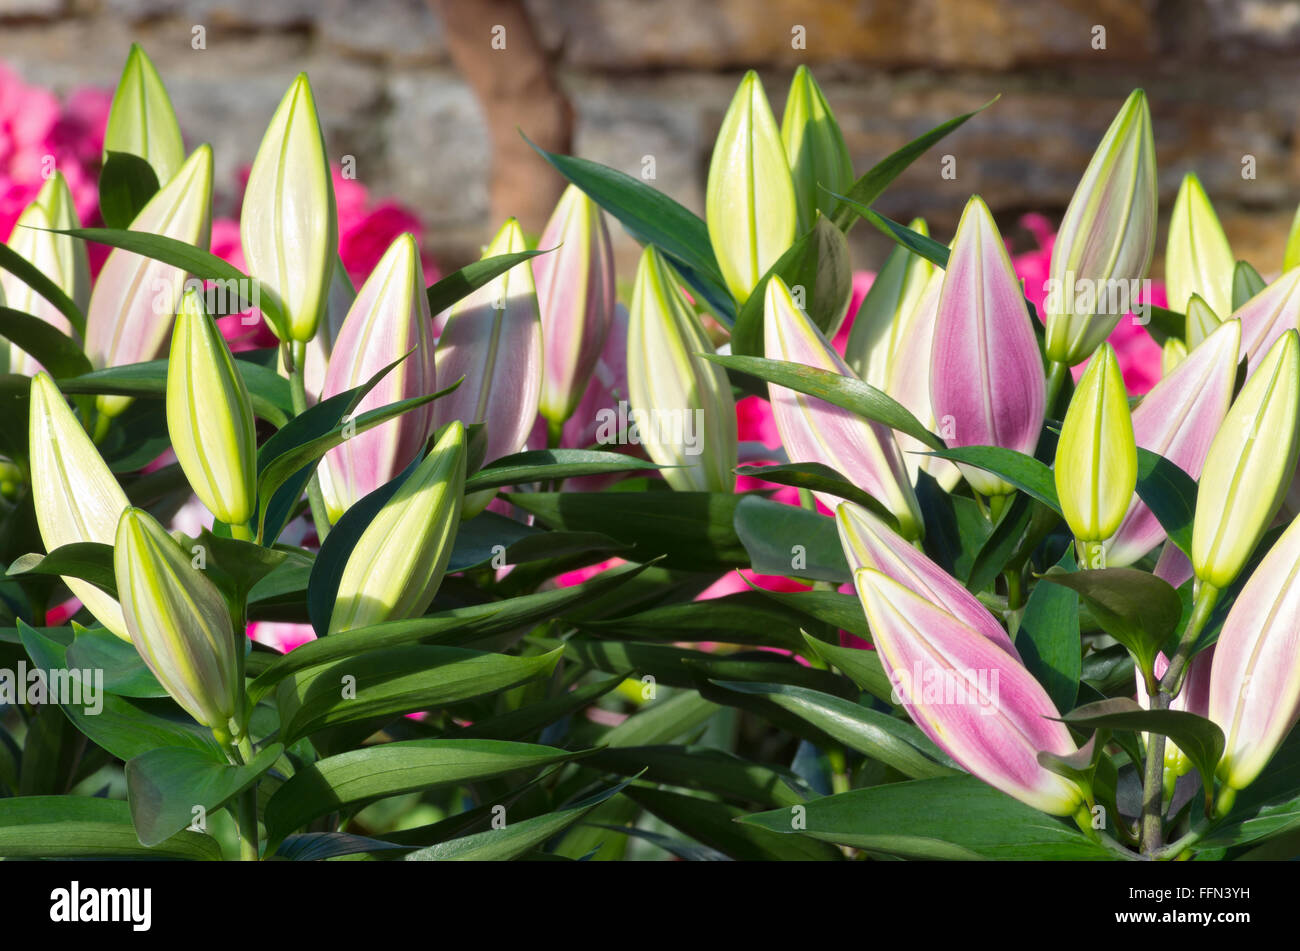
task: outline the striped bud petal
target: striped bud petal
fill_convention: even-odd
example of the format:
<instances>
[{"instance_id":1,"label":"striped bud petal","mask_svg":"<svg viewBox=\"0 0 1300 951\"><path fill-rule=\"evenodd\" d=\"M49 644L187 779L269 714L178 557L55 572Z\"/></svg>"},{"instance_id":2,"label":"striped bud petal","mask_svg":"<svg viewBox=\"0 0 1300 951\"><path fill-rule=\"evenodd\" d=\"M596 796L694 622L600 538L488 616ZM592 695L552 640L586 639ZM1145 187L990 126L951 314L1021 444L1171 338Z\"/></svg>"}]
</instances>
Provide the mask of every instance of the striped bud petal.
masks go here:
<instances>
[{"instance_id":1,"label":"striped bud petal","mask_svg":"<svg viewBox=\"0 0 1300 951\"><path fill-rule=\"evenodd\" d=\"M712 156L706 188L706 216L709 235L724 280L738 302L744 303L761 277L790 246L796 235L797 211L794 187L781 136L758 75L752 70L745 74L722 122Z\"/></svg>"},{"instance_id":2,"label":"striped bud petal","mask_svg":"<svg viewBox=\"0 0 1300 951\"><path fill-rule=\"evenodd\" d=\"M892 250L867 292L854 319L845 348L845 361L862 380L879 389L886 389L896 360L896 353L908 338L903 332L903 325L915 311L934 274L943 275L931 262L899 245ZM917 218L908 225L913 231L928 236L929 232L925 220Z\"/></svg>"},{"instance_id":3,"label":"striped bud petal","mask_svg":"<svg viewBox=\"0 0 1300 951\"><path fill-rule=\"evenodd\" d=\"M1137 458L1134 428L1121 373L1114 349L1103 343L1077 385L1063 422L1055 459L1055 482L1063 513L1074 536L1081 542L1100 543L1110 538L1119 527L1133 499L1137 478Z\"/></svg>"},{"instance_id":4,"label":"striped bud petal","mask_svg":"<svg viewBox=\"0 0 1300 951\"><path fill-rule=\"evenodd\" d=\"M44 184L36 197L19 216L7 244L10 248L35 266L82 309L87 306L91 285L88 258L84 242L66 235L55 234L49 229L69 229L81 227L71 193L61 172L56 171ZM38 317L65 334L74 336L67 318L40 294L6 270L0 270L0 298L8 307ZM31 376L41 369L39 362L13 345L9 345L9 373Z\"/></svg>"},{"instance_id":5,"label":"striped bud petal","mask_svg":"<svg viewBox=\"0 0 1300 951\"><path fill-rule=\"evenodd\" d=\"M570 417L582 398L602 350L612 318L615 299L614 267L610 237L600 209L582 190L573 185L567 187L540 238L539 249L553 249L535 259L532 264L540 313L545 361L539 405L540 412L556 429Z\"/></svg>"},{"instance_id":6,"label":"striped bud petal","mask_svg":"<svg viewBox=\"0 0 1300 951\"><path fill-rule=\"evenodd\" d=\"M1194 349L1219 326L1221 322L1219 318L1209 305L1199 294L1193 293L1188 302L1186 312L1186 328L1185 333L1187 350Z\"/></svg>"},{"instance_id":7,"label":"striped bud petal","mask_svg":"<svg viewBox=\"0 0 1300 951\"><path fill-rule=\"evenodd\" d=\"M1209 718L1221 727L1226 737L1226 748L1216 773L1230 788L1243 789L1259 775L1300 715L1300 519L1284 532L1246 582L1225 621L1217 641L1210 677Z\"/></svg>"},{"instance_id":8,"label":"striped bud petal","mask_svg":"<svg viewBox=\"0 0 1300 951\"><path fill-rule=\"evenodd\" d=\"M846 194L853 182L853 170L850 156L838 123L820 87L807 67L802 65L796 69L787 98L781 126L781 136L793 180L798 211L799 233L805 232L814 225L818 210L825 217L832 217L840 201L827 193Z\"/></svg>"},{"instance_id":9,"label":"striped bud petal","mask_svg":"<svg viewBox=\"0 0 1300 951\"><path fill-rule=\"evenodd\" d=\"M943 280L935 326L930 375L932 407L937 419L951 418L950 446L991 445L1033 454L1045 413L1046 391L1042 363L1020 282L1015 274L1005 246L986 204L974 196L963 211ZM1012 487L986 471L964 466L963 473L975 491L987 496L1009 493Z\"/></svg>"},{"instance_id":10,"label":"striped bud petal","mask_svg":"<svg viewBox=\"0 0 1300 951\"><path fill-rule=\"evenodd\" d=\"M294 80L274 113L253 162L246 187L240 221L241 246L252 276L260 280L261 292L271 295L283 315L284 325L271 328L281 340L310 341L326 309L338 241L338 227L334 191L318 114L308 78L304 72Z\"/></svg>"},{"instance_id":11,"label":"striped bud petal","mask_svg":"<svg viewBox=\"0 0 1300 951\"><path fill-rule=\"evenodd\" d=\"M437 346L436 377L448 386L465 377L458 389L436 402L436 426L458 419L466 425L485 422L487 430L487 462L522 449L537 417L543 369L541 327L532 269L524 261L458 302L452 309ZM508 219L484 253L485 258L526 250L523 234L515 218Z\"/></svg>"},{"instance_id":12,"label":"striped bud petal","mask_svg":"<svg viewBox=\"0 0 1300 951\"><path fill-rule=\"evenodd\" d=\"M121 152L144 158L152 168L160 184L171 180L184 162L185 156L181 133L173 107L164 85L152 62L139 45L132 44L112 101L105 131L103 155L106 160L111 152Z\"/></svg>"},{"instance_id":13,"label":"striped bud petal","mask_svg":"<svg viewBox=\"0 0 1300 951\"><path fill-rule=\"evenodd\" d=\"M466 469L465 429L458 421L450 424L424 461L410 474L361 535L344 568L329 625L329 633L360 628L386 621L423 615L436 594L444 574L460 521Z\"/></svg>"},{"instance_id":14,"label":"striped bud petal","mask_svg":"<svg viewBox=\"0 0 1300 951\"><path fill-rule=\"evenodd\" d=\"M1300 408L1300 338L1295 330L1287 330L1267 353L1256 371L1247 380L1212 441L1200 480L1193 528L1192 559L1197 578L1221 589L1237 576L1280 507L1295 471L1300 442L1297 436L1297 413Z\"/></svg>"},{"instance_id":15,"label":"striped bud petal","mask_svg":"<svg viewBox=\"0 0 1300 951\"><path fill-rule=\"evenodd\" d=\"M1226 314L1232 312L1232 288L1235 263L1227 238L1201 183L1195 174L1189 172L1183 179L1171 215L1165 263L1168 307L1176 312L1187 312L1188 303L1193 293L1199 295L1215 313ZM1189 339L1189 346L1196 345Z\"/></svg>"},{"instance_id":16,"label":"striped bud petal","mask_svg":"<svg viewBox=\"0 0 1300 951\"><path fill-rule=\"evenodd\" d=\"M791 463L812 462L829 466L885 506L897 519L901 533L915 539L923 533L922 516L892 429L811 396L769 382L768 390L775 423ZM795 304L785 283L775 275L767 282L765 294L765 357L797 363L857 379L807 316ZM827 493L814 493L824 506L834 510L841 500Z\"/></svg>"},{"instance_id":17,"label":"striped bud petal","mask_svg":"<svg viewBox=\"0 0 1300 951\"><path fill-rule=\"evenodd\" d=\"M724 370L699 355L715 352L700 320L682 292L678 275L653 246L647 246L641 257L632 293L628 334L627 367L629 415L635 414L638 437L652 460L661 465L677 467L663 470L664 480L676 491L732 492L738 449L735 407L730 383Z\"/></svg>"},{"instance_id":18,"label":"striped bud petal","mask_svg":"<svg viewBox=\"0 0 1300 951\"><path fill-rule=\"evenodd\" d=\"M873 636L876 651L910 718L941 748L977 778L1036 809L1055 815L1072 815L1085 800L1077 784L1038 765L1037 754L1044 751L1065 757L1077 751L1065 725L1051 718L1060 716L1044 689L1010 653L932 603L878 571L866 568L855 572L855 584Z\"/></svg>"},{"instance_id":19,"label":"striped bud petal","mask_svg":"<svg viewBox=\"0 0 1300 951\"><path fill-rule=\"evenodd\" d=\"M1007 633L982 604L959 582L865 508L847 501L841 503L836 510L836 520L842 548L852 574L865 567L882 573L943 610L968 627L989 639L1019 661L1020 657Z\"/></svg>"},{"instance_id":20,"label":"striped bud petal","mask_svg":"<svg viewBox=\"0 0 1300 951\"><path fill-rule=\"evenodd\" d=\"M1212 440L1228 411L1235 382L1240 335L1240 322L1231 319L1212 333L1204 342L1148 392L1131 416L1136 445L1170 460L1194 479L1199 478ZM1165 539L1165 532L1148 507L1139 499L1135 498L1107 550L1107 564L1113 567L1130 565Z\"/></svg>"},{"instance_id":21,"label":"striped bud petal","mask_svg":"<svg viewBox=\"0 0 1300 951\"><path fill-rule=\"evenodd\" d=\"M166 385L166 412L169 435L178 461L196 495L218 519L230 525L244 525L256 511L257 441L250 397L225 340L212 317L204 311L199 292L192 289L185 294L172 337Z\"/></svg>"},{"instance_id":22,"label":"striped bud petal","mask_svg":"<svg viewBox=\"0 0 1300 951\"><path fill-rule=\"evenodd\" d=\"M120 515L128 506L128 500L52 379L42 371L32 379L30 393L29 437L32 498L40 534L47 552L68 544L87 542L113 545ZM108 630L124 639L129 635L118 602L94 585L73 577L63 578L71 591Z\"/></svg>"},{"instance_id":23,"label":"striped bud petal","mask_svg":"<svg viewBox=\"0 0 1300 951\"><path fill-rule=\"evenodd\" d=\"M235 633L229 610L221 592L192 562L192 553L181 547L153 517L139 508L126 508L115 533L114 569L123 612L131 638L143 660L172 698L198 722L224 734L229 729L231 717L236 716L239 691Z\"/></svg>"},{"instance_id":24,"label":"striped bud petal","mask_svg":"<svg viewBox=\"0 0 1300 951\"><path fill-rule=\"evenodd\" d=\"M321 396L325 399L361 385L386 366L405 356L357 405L353 417L401 400L433 393L438 387L431 319L416 242L411 234L402 234L392 243L356 296L349 309L330 358ZM434 405L427 404L371 429L351 436L326 454L318 472L329 517L333 522L362 497L393 479L420 453L432 430Z\"/></svg>"},{"instance_id":25,"label":"striped bud petal","mask_svg":"<svg viewBox=\"0 0 1300 951\"><path fill-rule=\"evenodd\" d=\"M1046 355L1049 360L1073 366L1087 358L1109 335L1125 312L1113 304L1134 304L1131 293L1114 293L1118 281L1130 286L1146 277L1154 249L1157 199L1155 154L1148 106L1144 92L1135 89L1112 122L1090 162L1070 202L1053 247L1046 310Z\"/></svg>"},{"instance_id":26,"label":"striped bud petal","mask_svg":"<svg viewBox=\"0 0 1300 951\"><path fill-rule=\"evenodd\" d=\"M87 310L85 351L93 366L98 369L152 360L162 356L185 286L186 274L182 269L121 249L111 251L95 283ZM207 145L198 147L176 174L149 201L130 225L130 230L163 235L207 250L210 236L212 187L212 151ZM128 396L102 396L97 399L100 411L110 416L119 414L131 402Z\"/></svg>"},{"instance_id":27,"label":"striped bud petal","mask_svg":"<svg viewBox=\"0 0 1300 951\"><path fill-rule=\"evenodd\" d=\"M1248 374L1252 374L1257 370L1264 355L1288 329L1300 329L1300 267L1285 273L1240 307L1232 314L1241 321L1243 354L1247 361Z\"/></svg>"}]
</instances>

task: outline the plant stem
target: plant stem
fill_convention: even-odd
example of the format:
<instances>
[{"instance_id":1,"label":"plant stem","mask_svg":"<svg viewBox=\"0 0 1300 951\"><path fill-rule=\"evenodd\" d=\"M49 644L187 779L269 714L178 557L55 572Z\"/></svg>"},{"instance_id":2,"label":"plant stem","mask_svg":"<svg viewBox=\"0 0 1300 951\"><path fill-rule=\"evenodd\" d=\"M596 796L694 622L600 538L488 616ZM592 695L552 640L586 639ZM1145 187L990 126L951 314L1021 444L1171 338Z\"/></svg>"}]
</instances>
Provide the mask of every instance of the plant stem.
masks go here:
<instances>
[{"instance_id":1,"label":"plant stem","mask_svg":"<svg viewBox=\"0 0 1300 951\"><path fill-rule=\"evenodd\" d=\"M291 400L295 415L301 415L307 408L304 368L306 345L296 341L289 345L288 363ZM330 525L317 474L313 473L308 485L307 494L312 517L319 542L323 544L329 532Z\"/></svg>"},{"instance_id":2,"label":"plant stem","mask_svg":"<svg viewBox=\"0 0 1300 951\"><path fill-rule=\"evenodd\" d=\"M1007 603L1008 609L1014 611L1023 606L1023 597L1021 573L1020 568L1009 568L1003 573L1007 586Z\"/></svg>"},{"instance_id":3,"label":"plant stem","mask_svg":"<svg viewBox=\"0 0 1300 951\"><path fill-rule=\"evenodd\" d=\"M253 529L246 523L233 523L229 525L232 538L245 541L254 541L254 536Z\"/></svg>"},{"instance_id":4,"label":"plant stem","mask_svg":"<svg viewBox=\"0 0 1300 951\"><path fill-rule=\"evenodd\" d=\"M1046 383L1046 415L1052 416L1054 407L1070 369L1065 363L1051 362Z\"/></svg>"},{"instance_id":5,"label":"plant stem","mask_svg":"<svg viewBox=\"0 0 1300 951\"><path fill-rule=\"evenodd\" d=\"M1190 655L1201 633L1208 622L1218 599L1219 593L1218 589L1207 583L1201 582L1195 596L1192 614L1161 682L1161 690L1172 698L1177 696L1181 689Z\"/></svg>"}]
</instances>

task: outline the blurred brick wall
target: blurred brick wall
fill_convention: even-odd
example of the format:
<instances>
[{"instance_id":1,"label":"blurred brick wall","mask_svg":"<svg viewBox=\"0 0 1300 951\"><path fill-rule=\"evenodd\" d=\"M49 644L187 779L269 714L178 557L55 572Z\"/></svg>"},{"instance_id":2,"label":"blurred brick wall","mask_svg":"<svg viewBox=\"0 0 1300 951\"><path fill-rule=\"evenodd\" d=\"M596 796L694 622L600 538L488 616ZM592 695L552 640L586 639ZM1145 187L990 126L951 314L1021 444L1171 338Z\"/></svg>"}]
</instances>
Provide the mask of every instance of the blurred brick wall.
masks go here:
<instances>
[{"instance_id":1,"label":"blurred brick wall","mask_svg":"<svg viewBox=\"0 0 1300 951\"><path fill-rule=\"evenodd\" d=\"M1197 170L1223 218L1235 251L1268 274L1278 271L1287 228L1300 193L1300 163L1294 131L1300 118L1300 0L576 0L529 0L528 5L577 110L576 152L637 175L644 155L655 155L658 187L700 212L712 138L741 71L758 67L779 117L793 66L810 63L840 119L859 170L939 122L1001 94L1001 100L922 159L889 190L879 206L894 217L926 216L946 241L968 194L981 193L1009 228L1021 212L1039 211L1058 219L1098 138L1128 91L1140 84L1151 98L1165 214L1184 171ZM222 183L250 160L266 121L291 77L304 68L313 78L332 156L355 155L358 177L378 195L392 194L417 209L429 226L429 245L451 265L471 257L496 225L488 220L487 135L477 104L449 61L439 24L423 0L0 0L0 56L30 80L64 91L78 84L114 84L130 41L141 41L162 72L175 100L188 144L212 142ZM862 227L855 230L855 264L877 267L885 242ZM956 180L939 175L944 154L956 158ZM191 49L193 27L205 27L206 50ZM804 27L807 49L792 49L794 27ZM1245 156L1253 156L1254 178L1242 177ZM632 248L620 232L620 259L627 260ZM1105 49L1095 49L1098 26L1105 29ZM536 175L553 174L538 160Z\"/></svg>"}]
</instances>

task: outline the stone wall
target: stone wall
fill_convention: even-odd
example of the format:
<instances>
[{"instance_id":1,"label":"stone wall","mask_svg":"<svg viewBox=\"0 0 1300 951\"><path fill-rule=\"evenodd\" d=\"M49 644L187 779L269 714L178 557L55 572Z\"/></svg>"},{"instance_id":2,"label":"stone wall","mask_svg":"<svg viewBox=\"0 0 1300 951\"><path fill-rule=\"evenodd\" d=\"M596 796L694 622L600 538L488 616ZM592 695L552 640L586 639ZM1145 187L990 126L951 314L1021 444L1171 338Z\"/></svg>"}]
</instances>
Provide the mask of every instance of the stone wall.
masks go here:
<instances>
[{"instance_id":1,"label":"stone wall","mask_svg":"<svg viewBox=\"0 0 1300 951\"><path fill-rule=\"evenodd\" d=\"M1001 99L909 170L879 203L893 217L927 216L939 237L948 237L967 195L980 192L1013 234L1018 214L1036 210L1058 219L1096 141L1129 90L1141 84L1151 98L1165 213L1185 171L1197 170L1220 211L1236 252L1269 274L1280 268L1282 244L1300 192L1300 154L1297 150L1300 6L1297 0L604 0L529 0L528 6L577 110L576 152L636 175L646 154L655 156L657 186L700 211L709 153L723 111L743 69L758 67L779 116L792 67L810 63L837 112L859 170L934 125L1000 94ZM250 160L270 113L293 74L305 69L313 79L332 155L354 154L358 177L379 195L392 194L417 209L429 227L428 243L449 265L463 262L489 236L487 132L478 104L449 60L438 21L424 0L0 0L0 55L27 79L64 91L83 83L112 85L131 41L141 42L165 76L189 143L212 142L224 183ZM876 266L884 241L862 226L854 231L856 263ZM955 180L940 175L944 154L955 157ZM194 27L203 26L206 49L192 49ZM629 260L633 248L620 232L620 259ZM806 49L792 48L796 26L802 28ZM537 176L553 174L538 160Z\"/></svg>"}]
</instances>

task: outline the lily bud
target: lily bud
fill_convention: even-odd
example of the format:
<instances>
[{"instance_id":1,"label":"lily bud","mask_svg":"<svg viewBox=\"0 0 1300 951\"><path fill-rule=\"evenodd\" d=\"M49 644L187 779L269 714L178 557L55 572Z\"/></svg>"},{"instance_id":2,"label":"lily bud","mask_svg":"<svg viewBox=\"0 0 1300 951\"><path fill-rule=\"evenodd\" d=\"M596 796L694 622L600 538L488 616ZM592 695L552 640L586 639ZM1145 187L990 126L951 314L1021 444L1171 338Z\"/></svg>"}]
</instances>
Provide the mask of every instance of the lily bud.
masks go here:
<instances>
[{"instance_id":1,"label":"lily bud","mask_svg":"<svg viewBox=\"0 0 1300 951\"><path fill-rule=\"evenodd\" d=\"M40 372L32 380L30 390L29 432L31 483L31 495L40 534L47 552L72 543L92 542L113 545L120 516L130 503L48 373ZM118 637L129 637L118 602L91 583L72 577L63 577L65 584L99 622Z\"/></svg>"},{"instance_id":2,"label":"lily bud","mask_svg":"<svg viewBox=\"0 0 1300 951\"><path fill-rule=\"evenodd\" d=\"M1161 376L1167 376L1188 356L1188 349L1186 344L1178 338L1171 337L1166 340L1161 353Z\"/></svg>"},{"instance_id":3,"label":"lily bud","mask_svg":"<svg viewBox=\"0 0 1300 951\"><path fill-rule=\"evenodd\" d=\"M1235 261L1225 233L1205 191L1196 175L1189 172L1183 180L1171 214L1165 264L1168 307L1176 312L1188 312L1188 302L1193 294L1198 294L1215 313L1227 314L1232 312L1232 290ZM1196 345L1189 339L1189 347Z\"/></svg>"},{"instance_id":4,"label":"lily bud","mask_svg":"<svg viewBox=\"0 0 1300 951\"><path fill-rule=\"evenodd\" d=\"M818 210L824 217L832 217L840 201L821 189L844 195L853 183L852 162L838 123L820 87L807 67L802 65L796 69L787 98L781 126L781 136L793 180L798 212L799 232L805 232L814 225Z\"/></svg>"},{"instance_id":5,"label":"lily bud","mask_svg":"<svg viewBox=\"0 0 1300 951\"><path fill-rule=\"evenodd\" d=\"M1300 715L1300 657L1297 653L1296 634L1300 624L1300 520L1296 521L1284 532L1245 583L1221 629L1211 664L1208 715L1225 733L1226 746L1216 774L1231 789L1243 789L1259 776Z\"/></svg>"},{"instance_id":6,"label":"lily bud","mask_svg":"<svg viewBox=\"0 0 1300 951\"><path fill-rule=\"evenodd\" d=\"M1240 332L1240 322L1231 319L1220 326L1146 394L1131 416L1136 445L1168 459L1196 480L1200 477L1210 445L1230 407L1236 375ZM1135 497L1107 550L1107 566L1118 567L1132 564L1165 539L1165 531L1145 503Z\"/></svg>"},{"instance_id":7,"label":"lily bud","mask_svg":"<svg viewBox=\"0 0 1300 951\"><path fill-rule=\"evenodd\" d=\"M1241 320L1242 350L1247 362L1248 375L1256 372L1264 355L1287 329L1300 329L1300 267L1288 271L1236 310L1233 316Z\"/></svg>"},{"instance_id":8,"label":"lily bud","mask_svg":"<svg viewBox=\"0 0 1300 951\"><path fill-rule=\"evenodd\" d=\"M35 266L81 308L87 306L91 285L88 258L84 241L53 232L49 229L79 229L80 224L70 190L61 172L55 171L17 220L8 242L10 248ZM67 317L28 285L7 271L0 269L0 298L11 308L39 318L69 336L74 335ZM10 343L8 372L30 376L42 369L38 361Z\"/></svg>"},{"instance_id":9,"label":"lily bud","mask_svg":"<svg viewBox=\"0 0 1300 951\"><path fill-rule=\"evenodd\" d=\"M752 70L745 74L722 122L712 156L706 190L706 216L709 235L724 280L739 304L745 301L763 275L789 247L795 238L798 215L794 187L781 136L758 75Z\"/></svg>"},{"instance_id":10,"label":"lily bud","mask_svg":"<svg viewBox=\"0 0 1300 951\"><path fill-rule=\"evenodd\" d=\"M731 385L723 368L699 356L715 352L700 320L682 292L678 275L653 246L647 246L641 257L632 293L628 336L627 369L629 414L636 413L638 434L653 462L669 467L661 472L666 482L677 491L732 492L738 449L735 408Z\"/></svg>"},{"instance_id":11,"label":"lily bud","mask_svg":"<svg viewBox=\"0 0 1300 951\"><path fill-rule=\"evenodd\" d=\"M183 269L122 249L111 251L95 283L87 310L85 352L96 369L153 360L161 356L184 290L186 273ZM130 230L163 235L206 250L210 240L212 184L212 151L207 145L198 147L176 174L149 201L130 225ZM130 396L99 396L97 404L101 413L115 417L131 403Z\"/></svg>"},{"instance_id":12,"label":"lily bud","mask_svg":"<svg viewBox=\"0 0 1300 951\"><path fill-rule=\"evenodd\" d=\"M1015 274L1004 243L984 201L973 196L963 212L943 279L935 326L930 375L931 400L936 418L951 418L952 435L945 438L949 446L991 445L1033 454L1045 413L1046 391L1043 368L1021 284ZM974 491L986 496L1006 494L1013 488L989 472L964 465L961 469Z\"/></svg>"},{"instance_id":13,"label":"lily bud","mask_svg":"<svg viewBox=\"0 0 1300 951\"><path fill-rule=\"evenodd\" d=\"M539 405L541 413L556 430L570 417L581 400L603 347L611 323L615 300L614 267L610 237L600 209L579 187L568 185L540 238L539 248L552 250L532 261L541 322L545 361Z\"/></svg>"},{"instance_id":14,"label":"lily bud","mask_svg":"<svg viewBox=\"0 0 1300 951\"><path fill-rule=\"evenodd\" d=\"M410 353L403 362L387 374L356 407L353 416L397 402L435 392L437 384L432 324L416 241L408 232L395 239L359 291L346 316L327 369L321 398L328 398L360 385L389 364ZM337 521L355 502L395 477L420 453L433 428L434 405L426 404L372 429L351 436L326 454L319 470L322 491L330 520Z\"/></svg>"},{"instance_id":15,"label":"lily bud","mask_svg":"<svg viewBox=\"0 0 1300 951\"><path fill-rule=\"evenodd\" d=\"M881 663L911 720L942 749L977 778L1028 805L1051 815L1073 816L1086 797L1077 784L1039 765L1036 754L1043 751L1066 757L1078 751L1048 694L1013 655L936 605L878 571L864 567L853 576Z\"/></svg>"},{"instance_id":16,"label":"lily bud","mask_svg":"<svg viewBox=\"0 0 1300 951\"><path fill-rule=\"evenodd\" d=\"M465 428L458 422L451 423L423 462L410 474L361 535L344 567L329 625L329 634L364 627L388 620L399 620L421 615L431 603L442 580L460 522L466 470Z\"/></svg>"},{"instance_id":17,"label":"lily bud","mask_svg":"<svg viewBox=\"0 0 1300 951\"><path fill-rule=\"evenodd\" d=\"M337 213L331 174L313 94L305 73L300 73L286 92L268 126L250 171L241 212L240 231L243 252L252 276L260 280L262 292L273 295L282 313L285 325L271 327L280 339L304 342L311 340L326 309L338 241Z\"/></svg>"},{"instance_id":18,"label":"lily bud","mask_svg":"<svg viewBox=\"0 0 1300 951\"><path fill-rule=\"evenodd\" d=\"M536 420L543 372L541 329L533 272L524 261L459 301L452 309L436 348L436 376L447 386L464 376L460 387L434 404L437 427L457 419L467 425L486 422L487 462L518 451L524 446ZM508 219L483 254L484 258L527 250L523 235L515 218Z\"/></svg>"},{"instance_id":19,"label":"lily bud","mask_svg":"<svg viewBox=\"0 0 1300 951\"><path fill-rule=\"evenodd\" d=\"M1235 579L1278 511L1295 472L1300 443L1297 434L1297 414L1300 409L1300 335L1289 329L1271 348L1241 390L1210 445L1199 484L1193 527L1192 561L1197 579L1221 589Z\"/></svg>"},{"instance_id":20,"label":"lily bud","mask_svg":"<svg viewBox=\"0 0 1300 951\"><path fill-rule=\"evenodd\" d=\"M114 543L114 569L124 617L132 640L145 663L171 697L198 722L226 735L237 712L239 691L235 633L228 605L218 588L192 562L192 555L180 546L152 516L139 508L127 508L121 516Z\"/></svg>"},{"instance_id":21,"label":"lily bud","mask_svg":"<svg viewBox=\"0 0 1300 951\"><path fill-rule=\"evenodd\" d=\"M827 402L769 382L768 389L774 420L791 463L814 462L829 466L885 506L898 521L900 532L909 539L919 538L923 532L923 519L892 429ZM857 379L813 323L795 304L785 283L774 275L765 286L765 357L797 363ZM832 494L814 492L823 505L834 510L841 500Z\"/></svg>"},{"instance_id":22,"label":"lily bud","mask_svg":"<svg viewBox=\"0 0 1300 951\"><path fill-rule=\"evenodd\" d=\"M1073 394L1060 432L1054 467L1056 488L1067 524L1079 543L1102 543L1116 533L1133 499L1137 478L1137 456L1134 429L1118 360L1111 345L1104 343L1094 356Z\"/></svg>"},{"instance_id":23,"label":"lily bud","mask_svg":"<svg viewBox=\"0 0 1300 951\"><path fill-rule=\"evenodd\" d=\"M1086 359L1110 334L1124 313L1107 304L1118 299L1132 306L1132 294L1113 294L1114 281L1125 282L1130 288L1146 276L1154 249L1157 197L1155 155L1148 105L1143 90L1135 90L1112 122L1090 162L1068 206L1052 252L1046 323L1046 358L1072 366Z\"/></svg>"},{"instance_id":24,"label":"lily bud","mask_svg":"<svg viewBox=\"0 0 1300 951\"><path fill-rule=\"evenodd\" d=\"M966 588L908 541L894 532L882 521L865 508L845 500L836 508L836 521L842 548L852 574L863 568L874 569L945 611L1019 660L1020 656L1006 632L981 603Z\"/></svg>"},{"instance_id":25,"label":"lily bud","mask_svg":"<svg viewBox=\"0 0 1300 951\"><path fill-rule=\"evenodd\" d=\"M153 169L160 184L170 181L184 162L185 156L181 133L173 107L160 76L149 58L138 44L132 44L113 98L105 130L103 156L106 161L112 151L126 153L145 159Z\"/></svg>"},{"instance_id":26,"label":"lily bud","mask_svg":"<svg viewBox=\"0 0 1300 951\"><path fill-rule=\"evenodd\" d=\"M185 294L172 337L166 385L166 412L169 435L178 461L196 495L216 518L230 525L244 525L256 512L257 441L250 397L225 340L212 317L205 313L199 293L192 289Z\"/></svg>"},{"instance_id":27,"label":"lily bud","mask_svg":"<svg viewBox=\"0 0 1300 951\"><path fill-rule=\"evenodd\" d=\"M1199 294L1193 293L1188 300L1186 311L1186 346L1189 351L1195 348L1217 328L1221 322L1217 315Z\"/></svg>"},{"instance_id":28,"label":"lily bud","mask_svg":"<svg viewBox=\"0 0 1300 951\"><path fill-rule=\"evenodd\" d=\"M928 260L899 245L893 248L867 292L854 319L845 348L845 361L863 381L879 389L886 390L898 349L910 340L903 330L903 325L914 312L933 275L942 273ZM918 218L909 223L910 229L928 237L929 233L925 220ZM927 353L931 341L926 341Z\"/></svg>"}]
</instances>

